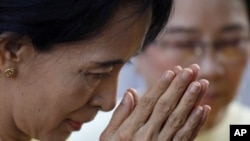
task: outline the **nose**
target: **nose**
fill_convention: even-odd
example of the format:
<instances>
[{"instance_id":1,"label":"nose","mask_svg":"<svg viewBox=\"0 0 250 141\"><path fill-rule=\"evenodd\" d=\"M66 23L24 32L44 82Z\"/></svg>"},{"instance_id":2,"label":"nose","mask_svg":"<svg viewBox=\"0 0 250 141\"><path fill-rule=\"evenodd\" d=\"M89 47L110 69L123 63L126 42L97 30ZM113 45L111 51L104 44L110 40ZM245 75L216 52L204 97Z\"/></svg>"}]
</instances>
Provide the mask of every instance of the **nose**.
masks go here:
<instances>
[{"instance_id":1,"label":"nose","mask_svg":"<svg viewBox=\"0 0 250 141\"><path fill-rule=\"evenodd\" d=\"M215 56L213 54L209 53L205 54L204 55L204 56L199 59L199 63L197 64L199 64L201 68L200 72L199 77L202 78L206 79L212 82L213 81L220 80L218 79L222 78L225 72L225 68L221 62L217 60Z\"/></svg>"},{"instance_id":2,"label":"nose","mask_svg":"<svg viewBox=\"0 0 250 141\"><path fill-rule=\"evenodd\" d=\"M109 111L113 109L115 107L116 103L116 99L117 83L117 78L113 79L109 78L111 79L103 80L102 81L99 85L95 92L94 91L95 95L91 101L91 105L100 107L100 110L105 111Z\"/></svg>"}]
</instances>

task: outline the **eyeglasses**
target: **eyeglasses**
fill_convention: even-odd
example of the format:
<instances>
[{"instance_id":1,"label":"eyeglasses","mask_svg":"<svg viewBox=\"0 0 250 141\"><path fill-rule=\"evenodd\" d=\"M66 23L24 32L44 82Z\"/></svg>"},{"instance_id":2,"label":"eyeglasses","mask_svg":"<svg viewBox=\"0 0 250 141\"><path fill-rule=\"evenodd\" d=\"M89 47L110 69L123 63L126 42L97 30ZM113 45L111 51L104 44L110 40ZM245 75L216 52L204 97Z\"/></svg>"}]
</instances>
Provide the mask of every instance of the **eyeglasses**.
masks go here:
<instances>
[{"instance_id":1,"label":"eyeglasses","mask_svg":"<svg viewBox=\"0 0 250 141\"><path fill-rule=\"evenodd\" d=\"M237 38L233 39L227 39L219 40L213 43L208 43L201 41L178 40L156 40L152 43L167 51L168 54L172 54L172 55L176 54L176 56L181 57L186 60L192 60L197 59L205 55L205 53L206 53L210 52L213 57L215 57L222 62L227 63L236 63L242 60L242 59L247 53L246 54L248 46L249 48L250 39L248 38Z\"/></svg>"}]
</instances>

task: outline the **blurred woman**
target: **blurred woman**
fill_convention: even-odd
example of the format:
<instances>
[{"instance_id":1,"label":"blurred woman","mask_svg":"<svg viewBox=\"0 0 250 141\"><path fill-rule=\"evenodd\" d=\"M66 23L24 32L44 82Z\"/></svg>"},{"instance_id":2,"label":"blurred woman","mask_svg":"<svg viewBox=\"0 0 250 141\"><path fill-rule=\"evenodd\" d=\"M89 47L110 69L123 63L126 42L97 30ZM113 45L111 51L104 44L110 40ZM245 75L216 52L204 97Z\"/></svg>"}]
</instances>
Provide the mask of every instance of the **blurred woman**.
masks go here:
<instances>
[{"instance_id":1,"label":"blurred woman","mask_svg":"<svg viewBox=\"0 0 250 141\"><path fill-rule=\"evenodd\" d=\"M250 110L238 103L233 102L237 92L241 79L246 67L248 59L249 41L249 16L250 6L248 0L175 0L173 14L170 19L165 28L153 42L136 58L134 63L136 64L138 73L145 79L146 87L149 88L153 86L157 79L164 70L172 68L177 65L186 66L192 63L198 63L201 68L198 78L204 78L210 81L210 85L201 103L211 105L212 110L209 117L197 139L197 141L229 141L229 124L250 124Z\"/></svg>"}]
</instances>

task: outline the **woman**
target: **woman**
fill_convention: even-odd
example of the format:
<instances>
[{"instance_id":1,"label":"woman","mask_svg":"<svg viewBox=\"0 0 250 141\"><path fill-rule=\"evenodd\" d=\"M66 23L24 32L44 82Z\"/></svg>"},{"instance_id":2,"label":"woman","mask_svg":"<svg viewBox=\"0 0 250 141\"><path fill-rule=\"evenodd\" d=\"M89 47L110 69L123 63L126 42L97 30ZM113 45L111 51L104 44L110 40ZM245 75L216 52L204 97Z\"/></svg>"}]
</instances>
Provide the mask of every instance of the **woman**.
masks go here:
<instances>
[{"instance_id":1,"label":"woman","mask_svg":"<svg viewBox=\"0 0 250 141\"><path fill-rule=\"evenodd\" d=\"M44 141L63 141L69 136L71 132L79 130L83 124L91 121L99 110L110 111L115 105L117 75L122 65L144 45L153 40L164 24L168 16L172 2L165 0L154 1L146 0L139 1L115 0L103 1L95 0L64 0L59 2L52 0L0 0L0 71L0 141L26 141L34 138ZM206 118L210 107L198 104L209 83L205 80L194 81L199 71L198 65L193 65L185 69L177 68L172 71L167 71L141 101L137 103L136 92L132 90L127 91L121 104L117 109L109 125L103 133L101 140L117 141L130 140L178 140L184 137L191 140L195 137L200 127ZM188 98L190 94L194 95Z\"/></svg>"},{"instance_id":2,"label":"woman","mask_svg":"<svg viewBox=\"0 0 250 141\"><path fill-rule=\"evenodd\" d=\"M247 52L249 51L249 40L250 35L249 31L250 27L249 19L250 15L249 10L250 9L249 0L176 0L174 6L173 14L167 24L165 28L152 44L141 53L135 60L138 70L145 80L147 87L151 87L163 71L167 69L172 68L176 65L188 66L191 63L197 63L202 67L198 78L206 78L210 83L209 87L202 101L203 104L208 104L213 108L208 119L197 138L196 141L229 141L229 124L250 124L250 109L234 101L242 76L246 68L249 56Z\"/></svg>"}]
</instances>

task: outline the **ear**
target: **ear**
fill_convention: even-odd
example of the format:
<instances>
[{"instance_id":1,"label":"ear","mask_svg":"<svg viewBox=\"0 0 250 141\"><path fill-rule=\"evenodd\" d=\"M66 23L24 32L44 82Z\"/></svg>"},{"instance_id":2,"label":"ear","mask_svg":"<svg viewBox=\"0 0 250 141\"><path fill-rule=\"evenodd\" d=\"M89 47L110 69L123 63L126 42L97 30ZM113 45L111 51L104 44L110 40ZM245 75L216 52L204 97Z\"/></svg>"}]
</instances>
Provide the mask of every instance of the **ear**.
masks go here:
<instances>
[{"instance_id":1,"label":"ear","mask_svg":"<svg viewBox=\"0 0 250 141\"><path fill-rule=\"evenodd\" d=\"M30 39L26 37L22 37L17 35L18 34L7 32L3 32L5 33L0 34L0 71L4 72L4 69L11 67L17 68L19 63L26 58L29 53L27 52L26 52L28 48L34 50Z\"/></svg>"}]
</instances>

